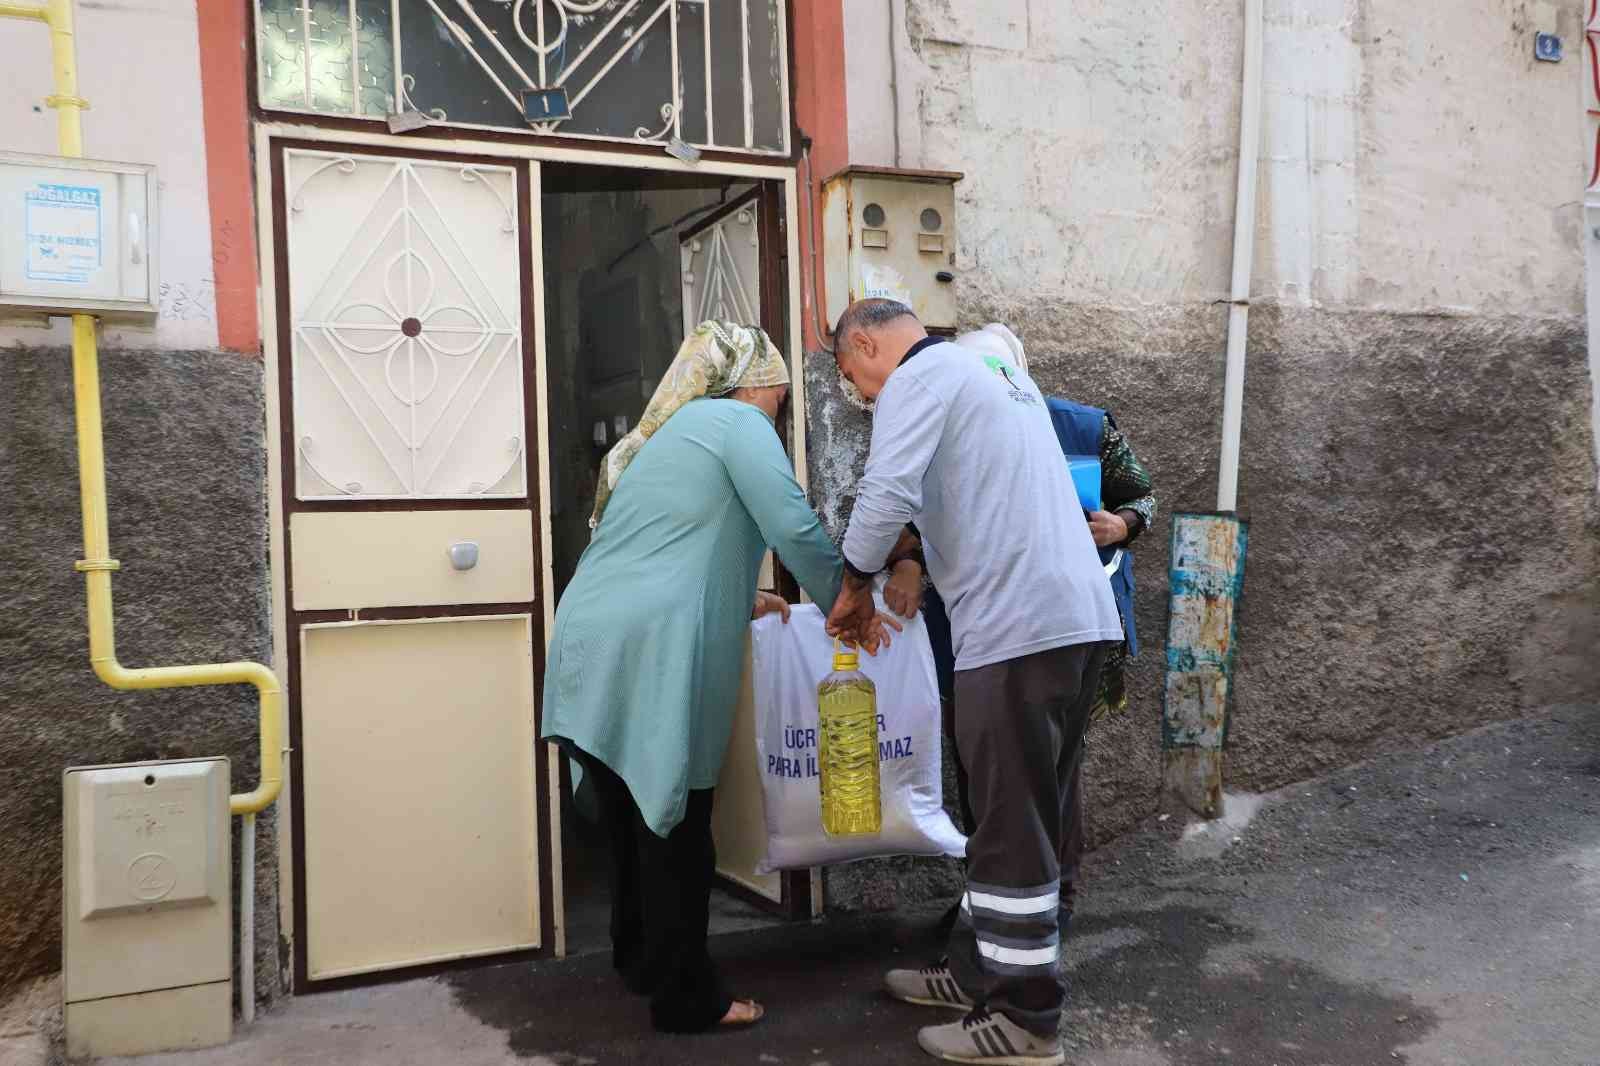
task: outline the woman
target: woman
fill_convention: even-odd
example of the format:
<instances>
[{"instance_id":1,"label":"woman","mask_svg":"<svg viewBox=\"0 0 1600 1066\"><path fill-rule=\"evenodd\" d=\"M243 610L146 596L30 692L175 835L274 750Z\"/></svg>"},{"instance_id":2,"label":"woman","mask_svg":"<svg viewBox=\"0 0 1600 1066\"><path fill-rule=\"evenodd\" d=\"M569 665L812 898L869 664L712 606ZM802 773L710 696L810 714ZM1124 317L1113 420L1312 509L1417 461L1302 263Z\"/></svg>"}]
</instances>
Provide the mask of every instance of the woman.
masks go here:
<instances>
[{"instance_id":1,"label":"woman","mask_svg":"<svg viewBox=\"0 0 1600 1066\"><path fill-rule=\"evenodd\" d=\"M713 792L732 728L747 627L753 614L786 606L755 597L761 557L772 546L809 595L826 611L838 593L843 563L796 481L774 426L790 382L781 356L761 329L707 321L685 341L634 430L617 443L602 467L591 526L596 532L558 606L545 677L543 736L558 741L573 759L574 790L597 801L611 840L613 961L631 991L650 996L652 1020L659 1031L689 1032L759 1021L761 1006L729 997L707 952L708 907L715 862L710 825Z\"/></svg>"}]
</instances>

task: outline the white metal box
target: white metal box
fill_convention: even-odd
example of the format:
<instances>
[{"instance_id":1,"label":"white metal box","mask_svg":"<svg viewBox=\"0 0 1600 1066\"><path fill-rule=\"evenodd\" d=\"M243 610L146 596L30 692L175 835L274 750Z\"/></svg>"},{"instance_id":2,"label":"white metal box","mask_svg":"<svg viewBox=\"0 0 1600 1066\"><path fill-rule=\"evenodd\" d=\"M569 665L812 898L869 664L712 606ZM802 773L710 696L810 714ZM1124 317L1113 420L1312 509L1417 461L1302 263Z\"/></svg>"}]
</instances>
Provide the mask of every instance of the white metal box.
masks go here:
<instances>
[{"instance_id":1,"label":"white metal box","mask_svg":"<svg viewBox=\"0 0 1600 1066\"><path fill-rule=\"evenodd\" d=\"M157 179L153 166L0 152L0 312L63 314L78 312L133 318L153 316L158 311L157 230Z\"/></svg>"},{"instance_id":2,"label":"white metal box","mask_svg":"<svg viewBox=\"0 0 1600 1066\"><path fill-rule=\"evenodd\" d=\"M63 983L68 1051L73 1056L123 1055L221 1044L231 1037L232 1006L229 769L227 759L198 759L69 769L64 774Z\"/></svg>"},{"instance_id":3,"label":"white metal box","mask_svg":"<svg viewBox=\"0 0 1600 1066\"><path fill-rule=\"evenodd\" d=\"M911 305L925 326L938 331L956 328L956 303L953 283L955 256L955 183L963 177L961 173L850 166L829 178L823 186L823 206L826 309L829 328L851 301L882 296Z\"/></svg>"}]
</instances>

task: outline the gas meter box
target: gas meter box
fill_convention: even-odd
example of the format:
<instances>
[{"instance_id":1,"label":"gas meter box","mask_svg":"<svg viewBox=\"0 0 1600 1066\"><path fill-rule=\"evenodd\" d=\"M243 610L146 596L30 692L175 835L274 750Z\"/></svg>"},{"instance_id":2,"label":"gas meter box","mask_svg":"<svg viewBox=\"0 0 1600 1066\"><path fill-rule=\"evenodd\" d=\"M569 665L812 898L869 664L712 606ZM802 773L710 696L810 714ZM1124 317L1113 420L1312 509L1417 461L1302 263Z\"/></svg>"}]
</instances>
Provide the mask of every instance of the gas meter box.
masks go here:
<instances>
[{"instance_id":1,"label":"gas meter box","mask_svg":"<svg viewBox=\"0 0 1600 1066\"><path fill-rule=\"evenodd\" d=\"M152 166L0 152L0 314L90 314L139 319L158 314L156 175Z\"/></svg>"},{"instance_id":2,"label":"gas meter box","mask_svg":"<svg viewBox=\"0 0 1600 1066\"><path fill-rule=\"evenodd\" d=\"M826 307L830 328L849 303L862 298L889 298L908 304L930 330L952 331L956 328L954 186L963 177L961 173L872 167L849 167L824 182L822 211L824 228Z\"/></svg>"},{"instance_id":3,"label":"gas meter box","mask_svg":"<svg viewBox=\"0 0 1600 1066\"><path fill-rule=\"evenodd\" d=\"M64 774L63 993L67 1050L72 1057L123 1055L209 1046L230 1040L232 1020L229 765L227 759L199 759L68 769Z\"/></svg>"}]
</instances>

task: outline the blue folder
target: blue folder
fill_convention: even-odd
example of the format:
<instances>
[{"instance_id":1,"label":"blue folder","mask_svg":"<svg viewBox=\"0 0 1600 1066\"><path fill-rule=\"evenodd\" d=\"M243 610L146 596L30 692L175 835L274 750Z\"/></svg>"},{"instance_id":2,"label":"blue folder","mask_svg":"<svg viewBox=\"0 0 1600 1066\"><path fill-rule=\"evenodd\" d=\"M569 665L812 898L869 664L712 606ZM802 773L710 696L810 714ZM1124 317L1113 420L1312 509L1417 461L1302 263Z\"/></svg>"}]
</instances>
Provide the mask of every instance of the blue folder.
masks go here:
<instances>
[{"instance_id":1,"label":"blue folder","mask_svg":"<svg viewBox=\"0 0 1600 1066\"><path fill-rule=\"evenodd\" d=\"M1085 511L1094 512L1102 510L1102 494L1101 463L1098 456L1069 456L1067 459L1070 471L1081 505Z\"/></svg>"}]
</instances>

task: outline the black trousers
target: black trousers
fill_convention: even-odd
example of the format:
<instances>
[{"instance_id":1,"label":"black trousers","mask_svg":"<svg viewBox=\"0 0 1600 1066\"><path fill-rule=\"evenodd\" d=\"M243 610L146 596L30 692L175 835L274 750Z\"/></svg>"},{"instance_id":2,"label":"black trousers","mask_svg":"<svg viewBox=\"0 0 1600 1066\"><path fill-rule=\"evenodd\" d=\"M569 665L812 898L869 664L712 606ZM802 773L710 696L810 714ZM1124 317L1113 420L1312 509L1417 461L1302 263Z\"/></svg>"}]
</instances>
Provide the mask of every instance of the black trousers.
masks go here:
<instances>
[{"instance_id":1,"label":"black trousers","mask_svg":"<svg viewBox=\"0 0 1600 1066\"><path fill-rule=\"evenodd\" d=\"M649 997L653 1027L664 1032L700 1032L716 1025L732 1004L708 952L709 899L716 863L711 828L713 790L690 790L684 819L664 839L648 828L626 783L606 765L585 754L579 756L593 786L610 841L613 963L630 992Z\"/></svg>"},{"instance_id":2,"label":"black trousers","mask_svg":"<svg viewBox=\"0 0 1600 1066\"><path fill-rule=\"evenodd\" d=\"M1069 816L1063 829L1059 858L1060 882L1059 910L1063 926L1075 909L1084 836L1083 800L1081 783L1087 732L1067 765L1065 786L1068 794ZM963 829L969 835L975 831L978 822L971 804L969 778L962 756L955 726L954 700L946 695L942 700L944 734L951 740L960 814L963 821Z\"/></svg>"},{"instance_id":3,"label":"black trousers","mask_svg":"<svg viewBox=\"0 0 1600 1066\"><path fill-rule=\"evenodd\" d=\"M955 725L976 823L967 847L967 888L949 943L949 964L956 982L976 1002L1043 1036L1056 1034L1065 994L1060 982L1058 913L1064 848L1079 812L1074 766L1081 761L1082 743L1109 644L1095 643L1055 649L955 674Z\"/></svg>"}]
</instances>

